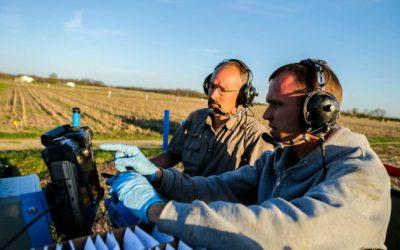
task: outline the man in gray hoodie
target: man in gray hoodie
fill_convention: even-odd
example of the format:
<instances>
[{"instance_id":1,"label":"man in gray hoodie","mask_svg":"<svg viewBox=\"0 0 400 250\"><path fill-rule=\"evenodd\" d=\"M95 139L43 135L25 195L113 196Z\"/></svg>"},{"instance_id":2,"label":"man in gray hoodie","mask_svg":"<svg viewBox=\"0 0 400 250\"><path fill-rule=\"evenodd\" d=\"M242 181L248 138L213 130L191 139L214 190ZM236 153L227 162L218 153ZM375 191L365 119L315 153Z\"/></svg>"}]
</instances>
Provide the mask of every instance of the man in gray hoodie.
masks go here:
<instances>
[{"instance_id":1,"label":"man in gray hoodie","mask_svg":"<svg viewBox=\"0 0 400 250\"><path fill-rule=\"evenodd\" d=\"M376 153L371 149L365 136L352 132L348 129L336 125L342 97L342 90L336 75L323 61L306 60L299 63L288 64L279 68L271 75L269 89L266 99L268 106L264 114L264 119L268 119L272 137L265 137L269 141L273 141L279 146L274 152L266 152L255 162L254 166L244 166L238 170L215 176L203 177L191 177L173 169L158 169L138 153L134 157L128 160L137 173L126 172L111 180L112 186L110 192L119 198L129 210L144 221L157 223L160 230L178 237L191 246L218 249L352 249L378 248L385 249L384 242L390 214L390 179ZM158 194L171 201L166 202ZM156 190L151 186L147 180L151 181Z\"/></svg>"}]
</instances>

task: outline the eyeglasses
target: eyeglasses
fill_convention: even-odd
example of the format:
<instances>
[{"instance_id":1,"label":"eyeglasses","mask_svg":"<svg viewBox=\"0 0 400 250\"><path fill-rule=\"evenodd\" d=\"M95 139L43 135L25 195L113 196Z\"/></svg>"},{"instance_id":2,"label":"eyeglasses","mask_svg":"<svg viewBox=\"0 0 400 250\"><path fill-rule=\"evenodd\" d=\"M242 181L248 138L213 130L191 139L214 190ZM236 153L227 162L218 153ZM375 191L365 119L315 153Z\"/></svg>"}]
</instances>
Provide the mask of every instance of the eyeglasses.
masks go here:
<instances>
[{"instance_id":1,"label":"eyeglasses","mask_svg":"<svg viewBox=\"0 0 400 250\"><path fill-rule=\"evenodd\" d=\"M205 83L205 87L210 91L213 89L217 89L218 93L221 95L227 95L232 92L240 91L240 89L235 90L227 89L217 85L217 84L212 83L208 82L209 83Z\"/></svg>"}]
</instances>

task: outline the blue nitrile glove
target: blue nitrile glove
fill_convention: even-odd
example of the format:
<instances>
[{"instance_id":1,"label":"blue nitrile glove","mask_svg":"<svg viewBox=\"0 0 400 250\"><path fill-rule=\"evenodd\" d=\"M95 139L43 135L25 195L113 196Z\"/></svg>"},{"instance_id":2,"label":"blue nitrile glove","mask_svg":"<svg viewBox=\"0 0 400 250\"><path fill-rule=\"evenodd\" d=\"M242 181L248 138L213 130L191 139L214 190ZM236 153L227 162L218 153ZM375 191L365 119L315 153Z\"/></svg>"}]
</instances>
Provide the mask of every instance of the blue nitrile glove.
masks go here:
<instances>
[{"instance_id":1,"label":"blue nitrile glove","mask_svg":"<svg viewBox=\"0 0 400 250\"><path fill-rule=\"evenodd\" d=\"M115 156L115 166L118 171L122 172L127 171L126 167L132 167L135 172L144 176L152 183L156 179L157 175L156 173L157 167L145 157L138 147L133 145L115 144L101 144L99 149L111 151L116 151Z\"/></svg>"},{"instance_id":2,"label":"blue nitrile glove","mask_svg":"<svg viewBox=\"0 0 400 250\"><path fill-rule=\"evenodd\" d=\"M149 224L149 219L147 215L147 209L152 205L159 202L163 202L162 198L158 194L148 181L147 179L140 175L131 171L126 171L114 177L109 178L106 183L107 185L111 185L109 192L112 196L118 198L118 200L136 216L145 222Z\"/></svg>"}]
</instances>

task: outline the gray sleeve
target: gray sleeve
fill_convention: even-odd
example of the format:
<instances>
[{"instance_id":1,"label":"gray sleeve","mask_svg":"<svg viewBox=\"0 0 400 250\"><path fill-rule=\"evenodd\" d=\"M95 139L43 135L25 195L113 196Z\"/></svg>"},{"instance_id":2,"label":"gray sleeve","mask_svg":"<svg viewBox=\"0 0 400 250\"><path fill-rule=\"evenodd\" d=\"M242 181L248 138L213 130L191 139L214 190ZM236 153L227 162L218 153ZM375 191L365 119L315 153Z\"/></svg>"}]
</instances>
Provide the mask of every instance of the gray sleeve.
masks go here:
<instances>
[{"instance_id":1,"label":"gray sleeve","mask_svg":"<svg viewBox=\"0 0 400 250\"><path fill-rule=\"evenodd\" d=\"M157 190L163 197L183 202L190 202L197 199L207 202L216 201L222 201L239 202L247 204L256 202L257 194L257 188L261 172L258 166L262 164L260 158L260 162L256 162L255 167L249 166L244 166L238 170L227 172L223 174L206 177L201 176L191 177L175 169L162 170L163 172L161 183Z\"/></svg>"},{"instance_id":2,"label":"gray sleeve","mask_svg":"<svg viewBox=\"0 0 400 250\"><path fill-rule=\"evenodd\" d=\"M219 249L228 246L232 249L348 249L379 248L385 249L384 243L386 230L390 214L390 181L387 174L380 161L371 159L371 155L365 155L364 159L353 157L347 157L331 164L326 180L312 188L303 196L293 200L287 200L280 198L269 199L258 205L246 206L242 204L223 202L214 202L207 204L201 201L195 201L190 204L186 204L172 201L167 204L160 217L159 226L160 230L178 237L192 246Z\"/></svg>"}]
</instances>

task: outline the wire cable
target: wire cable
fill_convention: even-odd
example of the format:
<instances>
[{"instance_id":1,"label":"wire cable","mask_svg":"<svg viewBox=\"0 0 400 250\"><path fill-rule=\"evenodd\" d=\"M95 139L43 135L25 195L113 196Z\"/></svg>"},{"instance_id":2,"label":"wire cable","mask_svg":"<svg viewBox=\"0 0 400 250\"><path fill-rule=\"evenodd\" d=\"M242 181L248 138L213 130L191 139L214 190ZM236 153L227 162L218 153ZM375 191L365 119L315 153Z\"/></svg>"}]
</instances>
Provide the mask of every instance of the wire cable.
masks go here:
<instances>
[{"instance_id":1,"label":"wire cable","mask_svg":"<svg viewBox=\"0 0 400 250\"><path fill-rule=\"evenodd\" d=\"M243 163L248 164L249 164L249 157L248 157L245 155L249 152L246 152L248 147L247 142L247 129L248 115L247 110L248 110L246 107L244 113L245 117L245 121L243 126L242 124L242 129L244 126L244 143L243 143L245 147L243 154L244 158L243 159Z\"/></svg>"},{"instance_id":2,"label":"wire cable","mask_svg":"<svg viewBox=\"0 0 400 250\"><path fill-rule=\"evenodd\" d=\"M4 250L8 247L19 237L31 226L42 217L50 211L60 205L61 204L56 204L43 211L37 216L33 219L27 224L16 234L9 240L8 240L6 244L0 248L0 250Z\"/></svg>"},{"instance_id":3,"label":"wire cable","mask_svg":"<svg viewBox=\"0 0 400 250\"><path fill-rule=\"evenodd\" d=\"M99 217L100 218L95 219L94 222L95 223L99 222L104 216L107 212L108 210L109 204L107 204L104 209L104 210Z\"/></svg>"},{"instance_id":4,"label":"wire cable","mask_svg":"<svg viewBox=\"0 0 400 250\"><path fill-rule=\"evenodd\" d=\"M327 174L326 157L325 142L326 140L322 137L321 136L319 142L320 146L322 155L323 169L325 178Z\"/></svg>"}]
</instances>

